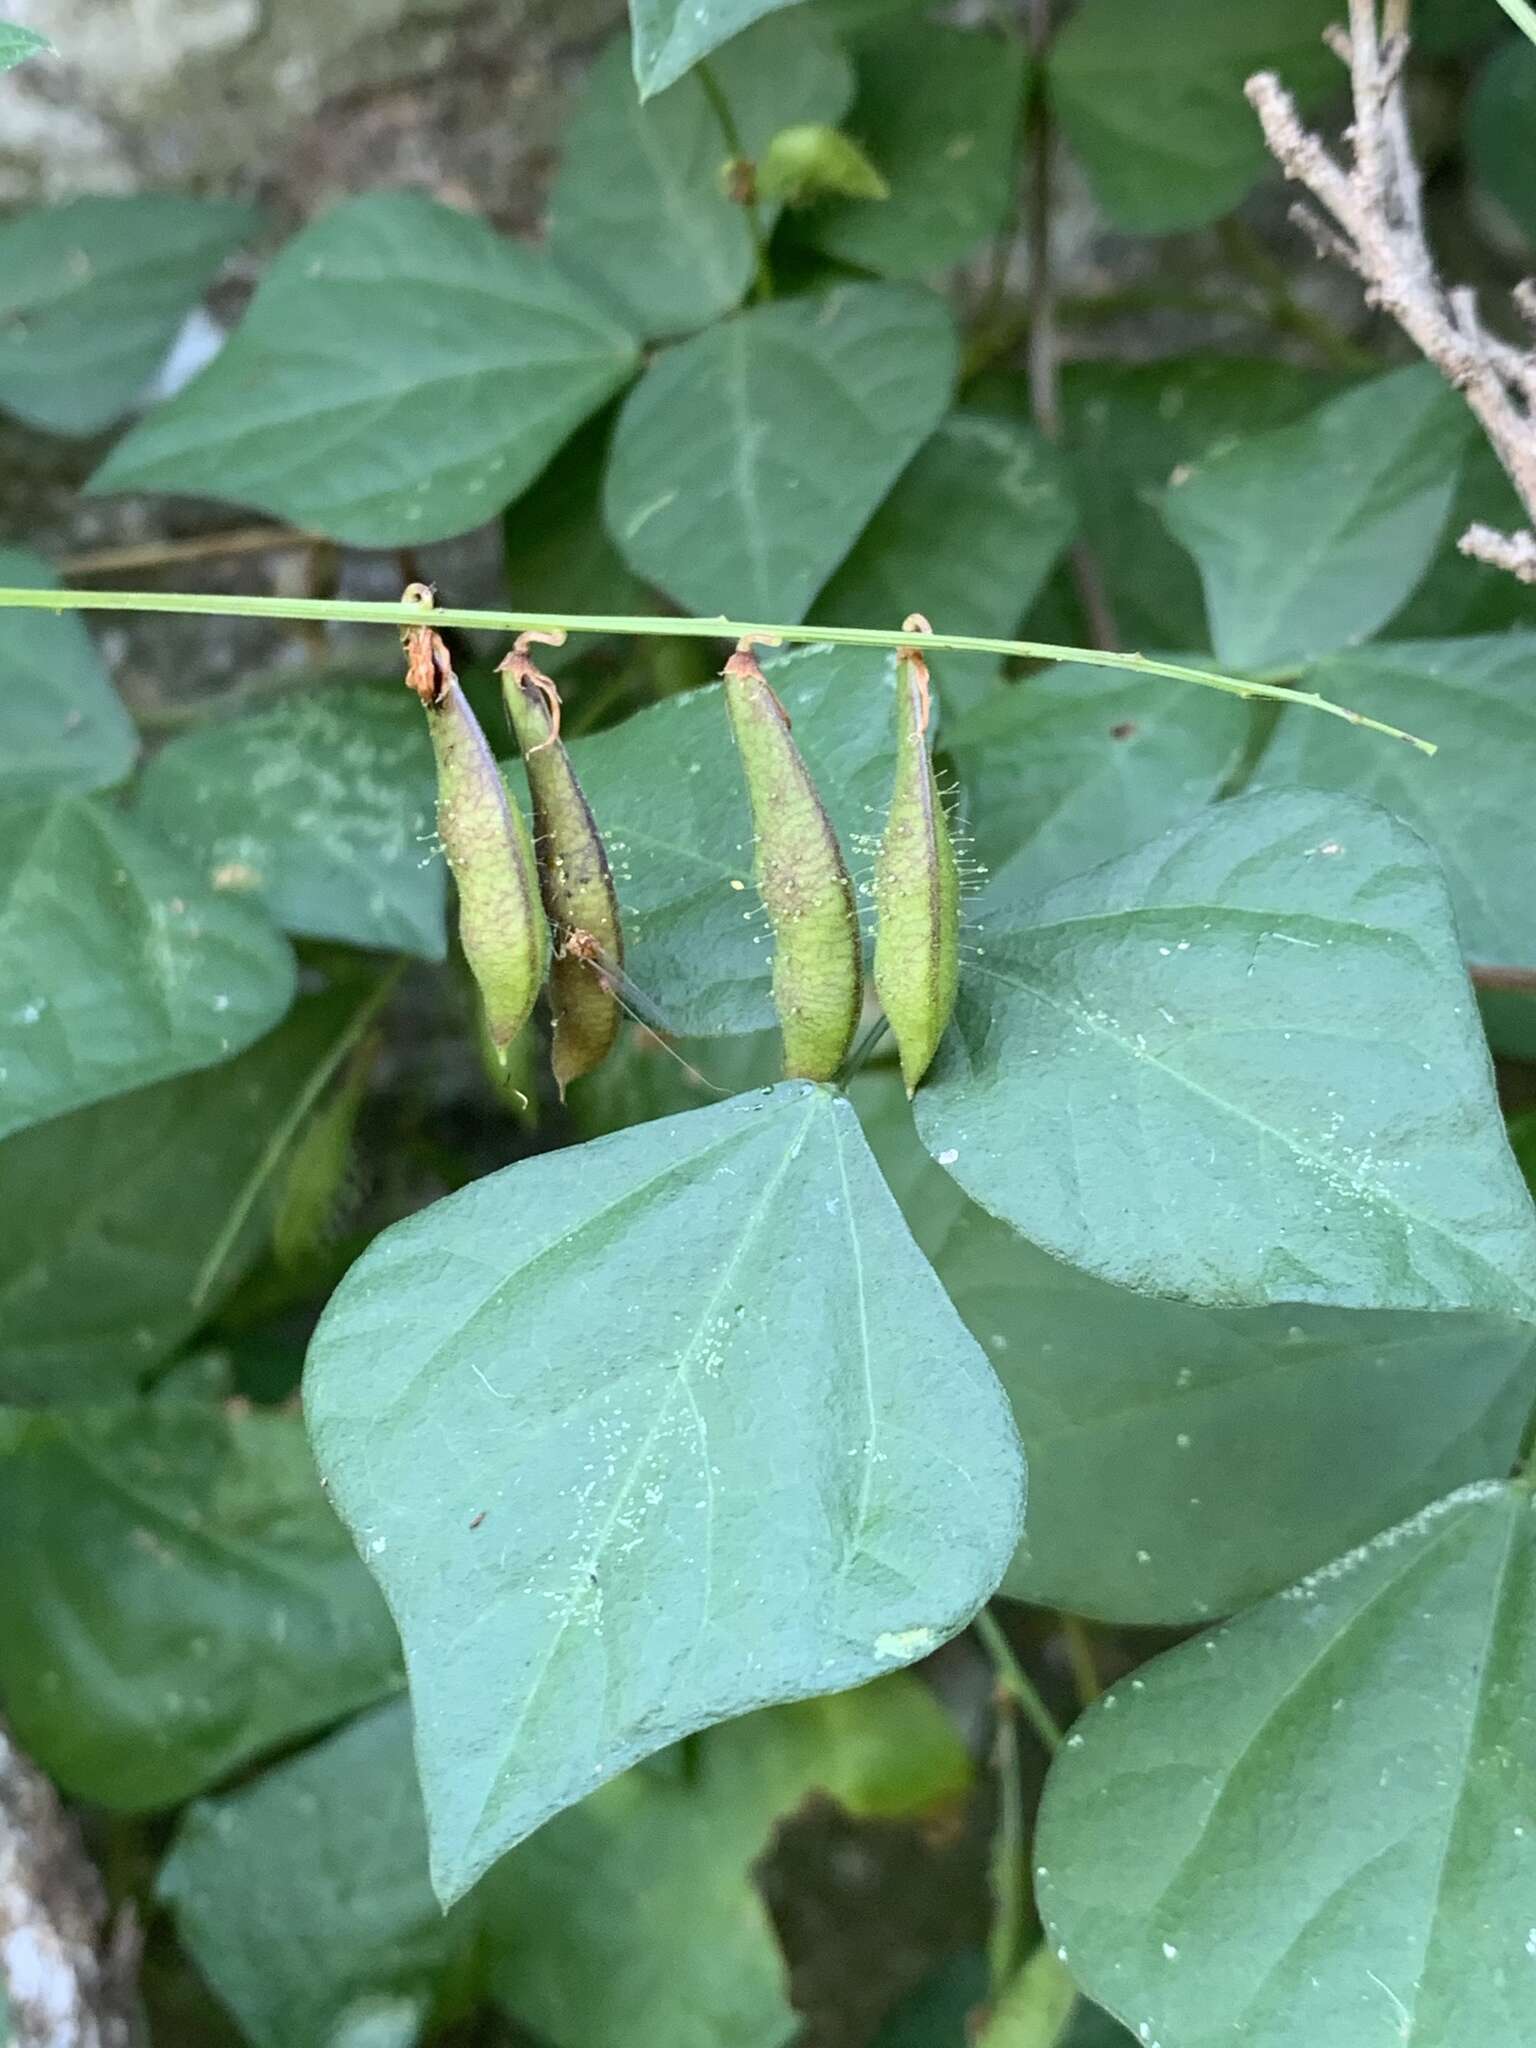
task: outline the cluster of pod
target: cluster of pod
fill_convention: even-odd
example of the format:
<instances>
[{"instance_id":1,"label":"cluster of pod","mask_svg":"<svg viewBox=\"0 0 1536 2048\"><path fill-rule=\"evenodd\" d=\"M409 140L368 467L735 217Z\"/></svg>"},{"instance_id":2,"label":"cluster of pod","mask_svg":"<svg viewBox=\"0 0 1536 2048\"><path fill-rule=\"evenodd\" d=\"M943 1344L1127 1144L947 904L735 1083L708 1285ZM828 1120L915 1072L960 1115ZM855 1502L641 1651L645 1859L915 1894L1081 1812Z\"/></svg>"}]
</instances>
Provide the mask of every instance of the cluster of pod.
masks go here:
<instances>
[{"instance_id":1,"label":"cluster of pod","mask_svg":"<svg viewBox=\"0 0 1536 2048\"><path fill-rule=\"evenodd\" d=\"M426 710L437 768L439 837L457 885L462 952L480 992L488 1036L504 1057L547 982L552 1023L552 1068L560 1091L603 1061L618 1035L622 1007L623 937L611 863L560 735L560 698L528 653L530 642L558 638L525 632L500 667L504 700L525 764L534 823L531 835L462 689L440 635L426 622L404 629L408 681ZM785 1075L817 1081L835 1080L848 1058L864 999L862 949L853 886L836 836L777 697L745 640L726 664L722 684L754 822L754 874L773 937L773 998L783 1034ZM931 696L927 667L916 647L902 647L897 657L896 767L890 808L876 863L875 990L894 1036L909 1095L928 1068L954 1007L958 970L959 885L956 863L928 749ZM431 591L412 584L403 601L430 610ZM926 634L927 622L913 614L903 630Z\"/></svg>"}]
</instances>

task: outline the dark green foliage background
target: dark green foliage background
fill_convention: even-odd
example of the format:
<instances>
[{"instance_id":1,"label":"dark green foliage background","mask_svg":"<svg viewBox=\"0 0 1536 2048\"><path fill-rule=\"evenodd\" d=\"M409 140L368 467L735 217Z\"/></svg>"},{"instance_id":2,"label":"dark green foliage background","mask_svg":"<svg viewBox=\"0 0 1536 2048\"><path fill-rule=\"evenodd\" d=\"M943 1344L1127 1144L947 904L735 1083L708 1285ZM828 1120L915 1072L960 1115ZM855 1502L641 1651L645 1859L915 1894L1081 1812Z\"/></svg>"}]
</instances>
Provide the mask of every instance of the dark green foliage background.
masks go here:
<instances>
[{"instance_id":1,"label":"dark green foliage background","mask_svg":"<svg viewBox=\"0 0 1536 2048\"><path fill-rule=\"evenodd\" d=\"M248 195L97 197L26 211L0 227L0 407L35 432L100 439L88 490L263 514L390 587L489 539L501 602L527 609L899 627L1148 652L1304 690L1433 740L1433 758L1338 720L1073 660L936 659L936 751L970 870L959 1008L912 1108L882 1043L842 1092L778 1086L768 937L751 889L751 824L713 674L724 647L600 634L552 653L572 758L612 851L632 978L677 1044L630 1025L608 1066L554 1101L542 1018L500 1073L482 1047L433 828L431 747L386 644L333 637L223 693L195 676L171 720L117 694L104 649L73 616L0 609L0 1714L75 1809L112 1894L145 1918L148 2037L272 2048L781 2048L1043 2048L1522 2046L1536 1989L1536 1555L1524 1455L1536 1400L1536 1217L1529 1192L1536 977L1536 597L1455 553L1467 522L1516 523L1512 493L1460 399L1295 241L1241 84L1269 66L1325 124L1342 111L1328 0L1073 0L1039 48L1009 4L966 26L913 0L641 0L577 84L537 241L415 191L359 192L279 238ZM1440 244L1492 302L1536 257L1536 53L1489 0L1417 0L1410 82ZM893 653L812 643L764 656L866 902L892 766ZM743 203L722 172L796 124L839 126L880 172L887 198ZM234 251L255 245L261 279L208 368L153 405L144 386ZM453 653L501 752L490 642L459 634ZM0 586L51 587L61 571L15 532ZM1069 1725L1048 1776L1032 1751L1027 1699ZM991 1595L1010 1659L994 1669L968 1625ZM0 66L48 60L25 30L0 26ZM1048 293L1061 363L1029 370Z\"/></svg>"}]
</instances>

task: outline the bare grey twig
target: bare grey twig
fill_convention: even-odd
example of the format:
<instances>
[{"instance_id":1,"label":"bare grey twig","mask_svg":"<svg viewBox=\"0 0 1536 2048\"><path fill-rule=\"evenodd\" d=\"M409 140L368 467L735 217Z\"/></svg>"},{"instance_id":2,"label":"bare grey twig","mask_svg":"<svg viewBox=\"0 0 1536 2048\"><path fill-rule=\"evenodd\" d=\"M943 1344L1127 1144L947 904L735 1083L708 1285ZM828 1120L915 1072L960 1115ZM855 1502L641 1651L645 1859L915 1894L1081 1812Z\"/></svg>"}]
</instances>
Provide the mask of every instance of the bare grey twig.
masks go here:
<instances>
[{"instance_id":1,"label":"bare grey twig","mask_svg":"<svg viewBox=\"0 0 1536 2048\"><path fill-rule=\"evenodd\" d=\"M1299 204L1292 214L1321 254L1343 262L1361 277L1368 301L1389 313L1425 356L1466 399L1527 510L1532 529L1507 535L1476 523L1459 540L1461 552L1536 586L1536 346L1524 350L1485 329L1470 289L1445 287L1437 271L1424 228L1420 176L1410 139L1403 80L1408 47L1408 0L1349 0L1349 27L1332 30L1326 40L1350 72L1354 117L1347 134L1352 159L1346 167L1303 125L1293 99L1273 72L1261 72L1247 80L1246 93L1260 120L1268 146L1288 177L1304 186L1323 210ZM1514 292L1515 309L1536 328L1536 280L1526 280Z\"/></svg>"}]
</instances>

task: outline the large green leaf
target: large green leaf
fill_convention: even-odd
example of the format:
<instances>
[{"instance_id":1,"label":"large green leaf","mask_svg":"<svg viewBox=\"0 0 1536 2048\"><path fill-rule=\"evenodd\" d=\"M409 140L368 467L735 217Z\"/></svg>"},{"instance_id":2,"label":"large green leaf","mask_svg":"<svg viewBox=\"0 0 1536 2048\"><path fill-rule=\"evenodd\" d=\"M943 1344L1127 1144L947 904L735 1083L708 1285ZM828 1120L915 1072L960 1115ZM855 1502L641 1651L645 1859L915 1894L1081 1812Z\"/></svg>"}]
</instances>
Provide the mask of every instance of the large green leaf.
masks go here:
<instances>
[{"instance_id":1,"label":"large green leaf","mask_svg":"<svg viewBox=\"0 0 1536 2048\"><path fill-rule=\"evenodd\" d=\"M1197 558L1204 584L1215 650L1223 665L1258 672L1294 667L1370 637L1398 610L1423 576L1442 534L1473 421L1460 397L1426 364L1390 373L1330 400L1304 421L1241 442L1176 476L1163 504L1170 532Z\"/></svg>"},{"instance_id":2,"label":"large green leaf","mask_svg":"<svg viewBox=\"0 0 1536 2048\"><path fill-rule=\"evenodd\" d=\"M960 260L1004 225L1012 197L1015 136L1022 113L1025 73L1023 39L920 22L903 22L858 49L859 90L848 125L890 187L884 201L842 201L817 208L803 231L816 247L844 262L896 278L921 278Z\"/></svg>"},{"instance_id":3,"label":"large green leaf","mask_svg":"<svg viewBox=\"0 0 1536 2048\"><path fill-rule=\"evenodd\" d=\"M691 610L765 621L797 622L948 406L956 365L955 335L947 307L931 293L893 285L853 284L737 314L658 358L626 401L615 436L606 497L608 527L632 567Z\"/></svg>"},{"instance_id":4,"label":"large green leaf","mask_svg":"<svg viewBox=\"0 0 1536 2048\"><path fill-rule=\"evenodd\" d=\"M1085 1989L1161 2048L1360 2048L1367 2042L1521 2048L1530 2040L1529 1984L1536 1947L1536 1785L1531 1766L1536 1747L1536 1533L1529 1487L1491 1482L1453 1494L1221 1630L1173 1650L1107 1694L1075 1731L1049 1777L1036 1844L1038 1898L1048 1936Z\"/></svg>"},{"instance_id":5,"label":"large green leaf","mask_svg":"<svg viewBox=\"0 0 1536 2048\"><path fill-rule=\"evenodd\" d=\"M1536 785L1536 632L1463 640L1393 643L1334 658L1310 673L1309 687L1370 714L1390 704L1392 719L1434 737L1441 749L1433 762L1407 748L1371 748L1345 728L1337 741L1310 728L1336 722L1287 712L1261 764L1259 777L1267 784L1302 783L1371 797L1417 828L1437 850L1446 869L1464 951L1477 963L1536 969L1536 905L1529 882L1536 865L1536 824L1530 796Z\"/></svg>"},{"instance_id":6,"label":"large green leaf","mask_svg":"<svg viewBox=\"0 0 1536 2048\"><path fill-rule=\"evenodd\" d=\"M646 337L685 333L738 306L752 279L757 257L745 208L728 197L722 172L730 151L715 107L698 76L687 76L649 102L638 100L625 41L621 37L598 58L565 132L562 163L550 197L550 246L563 267L613 303L633 331ZM721 50L712 67L747 157L758 160L777 131L795 122L837 122L853 96L850 61L806 8L767 17ZM759 220L770 228L776 210L762 206Z\"/></svg>"},{"instance_id":7,"label":"large green leaf","mask_svg":"<svg viewBox=\"0 0 1536 2048\"><path fill-rule=\"evenodd\" d=\"M0 800L8 802L108 787L127 776L138 748L133 725L104 670L79 616L14 609L0 614L0 687L5 707L5 743L0 755ZM13 587L54 587L57 577L41 558L21 550L0 550L0 582Z\"/></svg>"},{"instance_id":8,"label":"large green leaf","mask_svg":"<svg viewBox=\"0 0 1536 2048\"><path fill-rule=\"evenodd\" d=\"M233 202L150 193L127 198L86 198L24 214L0 231L0 405L35 425L63 434L93 434L110 425L142 396L184 320L235 246L252 232L257 218L252 208Z\"/></svg>"},{"instance_id":9,"label":"large green leaf","mask_svg":"<svg viewBox=\"0 0 1536 2048\"><path fill-rule=\"evenodd\" d=\"M272 1217L276 1181L304 1119L347 1051L370 1007L370 984L302 998L284 1024L235 1060L76 1111L0 1141L0 1204L9 1220L0 1244L0 1400L24 1404L103 1400L126 1392L166 1358L212 1313L259 1249Z\"/></svg>"},{"instance_id":10,"label":"large green leaf","mask_svg":"<svg viewBox=\"0 0 1536 2048\"><path fill-rule=\"evenodd\" d=\"M1536 244L1536 45L1515 36L1502 42L1483 66L1466 106L1465 137L1469 161L1479 183L1498 203L1524 240Z\"/></svg>"},{"instance_id":11,"label":"large green leaf","mask_svg":"<svg viewBox=\"0 0 1536 2048\"><path fill-rule=\"evenodd\" d=\"M279 1019L294 994L294 964L289 947L257 908L202 889L194 873L155 840L102 802L70 796L41 807L11 806L0 815L0 1136L115 1094L214 1063L242 1049Z\"/></svg>"},{"instance_id":12,"label":"large green leaf","mask_svg":"<svg viewBox=\"0 0 1536 2048\"><path fill-rule=\"evenodd\" d=\"M1067 136L1090 175L1097 197L1116 226L1143 234L1200 226L1238 204L1269 162L1262 137L1241 90L1254 71L1277 68L1304 104L1310 104L1339 84L1340 68L1322 44L1322 33L1336 15L1336 0L1162 0L1152 8L1141 0L1085 0L1056 40L1050 67L1051 97Z\"/></svg>"},{"instance_id":13,"label":"large green leaf","mask_svg":"<svg viewBox=\"0 0 1536 2048\"><path fill-rule=\"evenodd\" d=\"M384 1587L405 1639L439 1894L455 1898L515 1841L626 1765L690 1731L754 1706L837 1689L918 1657L961 1627L1001 1576L1019 1531L1022 1468L1002 1393L910 1239L842 1097L802 1084L788 1084L529 1161L481 1181L383 1234L342 1283L315 1336L306 1373L306 1414L334 1498Z\"/></svg>"},{"instance_id":14,"label":"large green leaf","mask_svg":"<svg viewBox=\"0 0 1536 2048\"><path fill-rule=\"evenodd\" d=\"M1536 1217L1504 1140L1489 1065L1439 869L1422 840L1372 805L1318 792L1257 793L1215 807L1132 853L1061 886L1033 905L998 905L916 1114L925 1145L975 1199L1048 1249L1114 1282L1230 1306L1306 1300L1346 1306L1536 1312Z\"/></svg>"},{"instance_id":15,"label":"large green leaf","mask_svg":"<svg viewBox=\"0 0 1536 2048\"><path fill-rule=\"evenodd\" d=\"M772 1025L771 944L752 883L752 826L740 769L720 692L712 686L665 700L604 733L574 744L572 758L611 850L624 919L627 971L674 1029L703 1035L744 1033ZM764 665L793 722L794 735L856 869L888 801L893 774L892 657L879 650L806 647L767 658Z\"/></svg>"},{"instance_id":16,"label":"large green leaf","mask_svg":"<svg viewBox=\"0 0 1536 2048\"><path fill-rule=\"evenodd\" d=\"M899 1673L847 1696L747 1717L705 1734L686 1761L677 1751L640 1767L549 1825L499 1866L472 1898L445 1920L428 1883L426 1834L404 1706L385 1707L235 1794L195 1805L184 1818L158 1888L174 1907L182 1939L258 2048L334 2048L371 2016L395 2018L398 2040L410 2040L426 2009L479 1989L473 1951L488 1963L494 1995L513 2012L539 2013L553 2048L769 2048L793 2028L774 1934L748 1877L775 1821L817 1790L858 1814L914 1813L964 1787L967 1759L920 1682Z\"/></svg>"},{"instance_id":17,"label":"large green leaf","mask_svg":"<svg viewBox=\"0 0 1536 2048\"><path fill-rule=\"evenodd\" d=\"M630 0L633 70L642 101L664 90L724 43L757 20L789 4L789 0Z\"/></svg>"},{"instance_id":18,"label":"large green leaf","mask_svg":"<svg viewBox=\"0 0 1536 2048\"><path fill-rule=\"evenodd\" d=\"M909 465L813 608L818 623L897 626L912 611L922 612L940 631L1012 637L1076 525L1076 513L1058 456L1030 424L968 406L950 413ZM978 673L988 676L998 665L990 657L948 657L942 662L937 681L967 687Z\"/></svg>"},{"instance_id":19,"label":"large green leaf","mask_svg":"<svg viewBox=\"0 0 1536 2048\"><path fill-rule=\"evenodd\" d=\"M971 714L944 727L944 744L959 772L974 856L998 889L1018 901L1126 851L1210 802L1241 754L1248 722L1240 701L1211 691L1065 664L994 694ZM946 665L937 669L941 698Z\"/></svg>"},{"instance_id":20,"label":"large green leaf","mask_svg":"<svg viewBox=\"0 0 1536 2048\"><path fill-rule=\"evenodd\" d=\"M227 1413L209 1404L138 1400L114 1407L0 1418L0 1537L8 1562L0 1581L0 1700L22 1743L71 1795L119 1809L140 1810L177 1803L259 1754L399 1689L399 1650L385 1607L325 1500L297 1417Z\"/></svg>"},{"instance_id":21,"label":"large green leaf","mask_svg":"<svg viewBox=\"0 0 1536 2048\"><path fill-rule=\"evenodd\" d=\"M445 951L445 869L432 854L436 781L430 742L417 701L402 688L341 684L320 674L264 709L178 737L155 756L139 788L136 811L219 890L257 894L280 925L297 934L440 959Z\"/></svg>"},{"instance_id":22,"label":"large green leaf","mask_svg":"<svg viewBox=\"0 0 1536 2048\"><path fill-rule=\"evenodd\" d=\"M30 29L12 23L2 23L0 27L0 73L13 68L30 57L53 50L47 40Z\"/></svg>"},{"instance_id":23,"label":"large green leaf","mask_svg":"<svg viewBox=\"0 0 1536 2048\"><path fill-rule=\"evenodd\" d=\"M1209 647L1208 630L1198 575L1188 553L1172 539L1157 510L1171 476L1201 462L1226 443L1299 419L1335 387L1319 374L1263 359L1200 354L1137 364L1092 361L1065 365L1062 380L1065 454L1087 541L1094 554L1123 641L1127 646ZM1022 379L984 381L989 401L1026 411L1029 398Z\"/></svg>"},{"instance_id":24,"label":"large green leaf","mask_svg":"<svg viewBox=\"0 0 1536 2048\"><path fill-rule=\"evenodd\" d=\"M1118 1288L1049 1257L971 1203L919 1148L897 1076L862 1075L853 1094L880 1167L955 1306L992 1361L1012 1402L1030 1470L1029 1532L1002 1584L1016 1598L1128 1624L1199 1622L1264 1596L1454 1486L1508 1471L1536 1391L1536 1333L1510 1316L1338 1310L1306 1304L1245 1310L1204 1308Z\"/></svg>"},{"instance_id":25,"label":"large green leaf","mask_svg":"<svg viewBox=\"0 0 1536 2048\"><path fill-rule=\"evenodd\" d=\"M466 532L501 510L536 474L575 427L625 381L636 362L633 340L543 253L499 238L482 220L398 191L347 201L301 232L281 251L230 343L190 386L154 411L117 446L89 485L93 492L154 488L246 504L363 547L415 544Z\"/></svg>"}]
</instances>

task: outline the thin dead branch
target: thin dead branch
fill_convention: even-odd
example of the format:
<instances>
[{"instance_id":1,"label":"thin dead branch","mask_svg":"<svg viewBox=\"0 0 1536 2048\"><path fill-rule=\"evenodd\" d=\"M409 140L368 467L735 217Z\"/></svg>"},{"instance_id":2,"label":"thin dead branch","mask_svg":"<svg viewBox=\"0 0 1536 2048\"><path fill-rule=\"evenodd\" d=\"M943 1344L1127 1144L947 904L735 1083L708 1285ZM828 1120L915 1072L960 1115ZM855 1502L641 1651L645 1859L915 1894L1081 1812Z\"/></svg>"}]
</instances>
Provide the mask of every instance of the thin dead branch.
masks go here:
<instances>
[{"instance_id":1,"label":"thin dead branch","mask_svg":"<svg viewBox=\"0 0 1536 2048\"><path fill-rule=\"evenodd\" d=\"M1245 93L1260 119L1269 148L1289 178L1305 187L1322 209L1299 204L1292 214L1320 252L1353 268L1363 281L1368 302L1390 314L1423 354L1466 399L1527 510L1532 529L1508 535L1474 524L1458 542L1463 553L1536 585L1536 348L1522 349L1485 328L1471 290L1447 287L1440 279L1425 235L1420 174L1411 144L1403 80L1408 49L1406 0L1349 0L1349 27L1331 30L1326 40L1350 72L1354 117L1346 135L1351 159L1346 167L1302 122L1294 102L1275 73L1261 72L1248 80ZM1515 289L1515 308L1526 322L1536 327L1536 281L1528 280Z\"/></svg>"}]
</instances>

